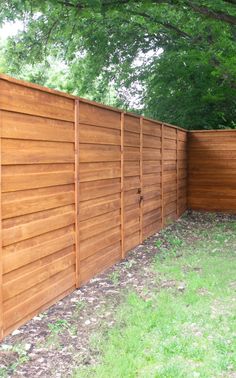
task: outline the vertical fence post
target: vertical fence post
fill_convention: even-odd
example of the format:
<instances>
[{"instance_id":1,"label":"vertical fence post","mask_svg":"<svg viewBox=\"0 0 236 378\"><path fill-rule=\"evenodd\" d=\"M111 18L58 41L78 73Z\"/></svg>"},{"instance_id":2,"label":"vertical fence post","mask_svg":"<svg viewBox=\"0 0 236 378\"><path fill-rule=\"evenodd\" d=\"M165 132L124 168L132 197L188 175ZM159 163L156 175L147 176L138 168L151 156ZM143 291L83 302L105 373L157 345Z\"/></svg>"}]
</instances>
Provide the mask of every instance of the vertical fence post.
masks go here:
<instances>
[{"instance_id":1,"label":"vertical fence post","mask_svg":"<svg viewBox=\"0 0 236 378\"><path fill-rule=\"evenodd\" d=\"M178 154L179 146L179 142L178 137L179 139L178 129L176 129L176 186L176 214L178 219L179 217L179 184L179 163Z\"/></svg>"},{"instance_id":2,"label":"vertical fence post","mask_svg":"<svg viewBox=\"0 0 236 378\"><path fill-rule=\"evenodd\" d=\"M121 259L124 259L125 257L124 238L124 112L122 112L121 115Z\"/></svg>"},{"instance_id":3,"label":"vertical fence post","mask_svg":"<svg viewBox=\"0 0 236 378\"><path fill-rule=\"evenodd\" d=\"M162 229L164 226L164 125L162 122L161 127L161 219Z\"/></svg>"},{"instance_id":4,"label":"vertical fence post","mask_svg":"<svg viewBox=\"0 0 236 378\"><path fill-rule=\"evenodd\" d=\"M140 244L142 243L143 239L143 117L140 117L140 192L141 196L140 201Z\"/></svg>"},{"instance_id":5,"label":"vertical fence post","mask_svg":"<svg viewBox=\"0 0 236 378\"><path fill-rule=\"evenodd\" d=\"M3 338L3 295L2 291L3 279L3 271L2 244L2 200L1 196L2 190L2 149L1 141L2 139L2 113L0 109L0 340L4 339Z\"/></svg>"},{"instance_id":6,"label":"vertical fence post","mask_svg":"<svg viewBox=\"0 0 236 378\"><path fill-rule=\"evenodd\" d=\"M80 255L79 234L79 100L75 100L75 125L74 123L75 130L75 134L74 132L75 138L75 184L75 243L76 265L76 287L77 289L80 285Z\"/></svg>"}]
</instances>

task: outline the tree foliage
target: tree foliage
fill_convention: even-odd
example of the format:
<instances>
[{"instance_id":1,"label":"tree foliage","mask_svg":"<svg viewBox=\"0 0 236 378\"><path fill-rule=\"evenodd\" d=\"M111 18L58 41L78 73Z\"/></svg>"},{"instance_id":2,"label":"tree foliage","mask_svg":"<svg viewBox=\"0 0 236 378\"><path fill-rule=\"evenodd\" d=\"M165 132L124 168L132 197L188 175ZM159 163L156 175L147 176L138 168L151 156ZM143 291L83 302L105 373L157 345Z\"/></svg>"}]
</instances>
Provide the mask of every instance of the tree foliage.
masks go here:
<instances>
[{"instance_id":1,"label":"tree foliage","mask_svg":"<svg viewBox=\"0 0 236 378\"><path fill-rule=\"evenodd\" d=\"M46 0L42 2L35 0L6 0L0 11L0 22L19 19L25 23L24 31L8 41L4 53L6 71L13 75L65 90L100 101L115 105L122 105L127 108L139 107L146 115L189 128L214 128L235 127L236 77L236 0L230 0L136 0Z\"/></svg>"}]
</instances>

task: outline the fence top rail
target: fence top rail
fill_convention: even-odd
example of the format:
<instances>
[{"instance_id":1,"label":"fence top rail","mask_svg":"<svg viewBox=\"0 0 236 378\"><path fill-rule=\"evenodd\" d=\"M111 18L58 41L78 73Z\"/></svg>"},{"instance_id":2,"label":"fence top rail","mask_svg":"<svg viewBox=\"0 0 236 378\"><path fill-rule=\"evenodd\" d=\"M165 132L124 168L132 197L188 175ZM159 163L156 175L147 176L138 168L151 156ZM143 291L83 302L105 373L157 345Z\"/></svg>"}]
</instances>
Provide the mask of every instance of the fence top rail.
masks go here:
<instances>
[{"instance_id":1,"label":"fence top rail","mask_svg":"<svg viewBox=\"0 0 236 378\"><path fill-rule=\"evenodd\" d=\"M58 90L45 87L41 85L14 78L10 76L4 74L0 74L0 80L8 81L9 82L26 87L49 93L74 100L80 100L81 102L96 106L105 109L119 113L122 113L138 118L142 117L143 119L157 124L166 126L181 130L185 132L188 132L188 130L181 127L157 120L152 119L147 117L143 117L143 115L139 115L131 112L127 112L121 109L110 106L77 96L64 92Z\"/></svg>"},{"instance_id":2,"label":"fence top rail","mask_svg":"<svg viewBox=\"0 0 236 378\"><path fill-rule=\"evenodd\" d=\"M45 87L38 84L29 82L22 80L20 80L4 74L0 74L0 79L6 81L19 85L30 88L36 89L40 91L46 92L60 96L69 98L74 99L76 99L76 96L70 94L57 90Z\"/></svg>"},{"instance_id":3,"label":"fence top rail","mask_svg":"<svg viewBox=\"0 0 236 378\"><path fill-rule=\"evenodd\" d=\"M232 133L236 132L236 129L226 128L228 129L217 129L201 130L188 130L188 132L193 133L209 133L213 132L215 133L218 132L216 133L220 132L218 133L225 132L232 132Z\"/></svg>"}]
</instances>

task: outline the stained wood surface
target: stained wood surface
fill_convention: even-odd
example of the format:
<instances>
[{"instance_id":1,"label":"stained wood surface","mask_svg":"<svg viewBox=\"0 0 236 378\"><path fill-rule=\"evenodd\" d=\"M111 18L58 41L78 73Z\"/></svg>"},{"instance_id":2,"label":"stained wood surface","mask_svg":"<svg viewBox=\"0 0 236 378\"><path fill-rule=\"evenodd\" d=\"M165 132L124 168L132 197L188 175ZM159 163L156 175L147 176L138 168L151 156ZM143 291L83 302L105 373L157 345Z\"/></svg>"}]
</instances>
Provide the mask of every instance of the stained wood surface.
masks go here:
<instances>
[{"instance_id":1,"label":"stained wood surface","mask_svg":"<svg viewBox=\"0 0 236 378\"><path fill-rule=\"evenodd\" d=\"M2 289L3 285L3 258L2 239L2 161L1 163L2 155L2 148L1 144L2 140L2 112L0 109L0 340L2 339L4 334L3 315L3 293Z\"/></svg>"},{"instance_id":2,"label":"stained wood surface","mask_svg":"<svg viewBox=\"0 0 236 378\"><path fill-rule=\"evenodd\" d=\"M181 214L186 208L187 151L187 132L177 128L100 104L39 86L0 75L0 124L1 130L0 147L0 199L1 207L0 214L1 248L0 261L0 339L4 336L102 271L124 258L129 251ZM228 164L225 181L230 182L230 168ZM227 135L222 134L222 141L227 144ZM232 156L234 149L231 141L231 149L227 156ZM218 149L223 154L224 143ZM193 145L196 155L199 150Z\"/></svg>"},{"instance_id":3,"label":"stained wood surface","mask_svg":"<svg viewBox=\"0 0 236 378\"><path fill-rule=\"evenodd\" d=\"M80 128L78 137L79 151L79 160L78 175L80 178L80 193L79 198L80 220L79 225L81 280L82 284L86 282L97 273L111 265L122 257L122 224L121 219L122 185L121 172L123 171L121 149L122 140L121 125L122 118L120 113L80 102L79 122Z\"/></svg>"},{"instance_id":4,"label":"stained wood surface","mask_svg":"<svg viewBox=\"0 0 236 378\"><path fill-rule=\"evenodd\" d=\"M147 237L160 230L161 218L161 164L162 157L161 140L161 125L150 121L143 118L143 146L142 150L143 164L143 172L142 177L143 187L142 191L143 199L143 239L146 239Z\"/></svg>"},{"instance_id":5,"label":"stained wood surface","mask_svg":"<svg viewBox=\"0 0 236 378\"><path fill-rule=\"evenodd\" d=\"M141 224L141 204L140 200L141 192L141 162L140 153L141 149L140 144L141 138L140 123L140 119L126 114L124 118L124 168L127 164L127 169L124 169L124 199L125 197L124 206L124 248L125 254L140 243L141 234L140 230Z\"/></svg>"},{"instance_id":6,"label":"stained wood surface","mask_svg":"<svg viewBox=\"0 0 236 378\"><path fill-rule=\"evenodd\" d=\"M79 208L80 192L79 161L79 135L81 127L79 120L80 116L79 114L80 110L79 101L75 99L75 111L74 122L75 120L74 129L74 134L75 152L74 154L75 158L74 173L75 181L74 185L75 205L75 231L74 229L75 235L75 276L76 288L80 287L80 245L79 222Z\"/></svg>"},{"instance_id":7,"label":"stained wood surface","mask_svg":"<svg viewBox=\"0 0 236 378\"><path fill-rule=\"evenodd\" d=\"M124 171L125 173L124 166L124 113L122 112L120 117L121 133L121 137L120 141L121 145L121 157L120 166L121 186L121 194L120 213L121 231L121 259L124 259L125 257L124 237L124 204L125 206L124 197Z\"/></svg>"},{"instance_id":8,"label":"stained wood surface","mask_svg":"<svg viewBox=\"0 0 236 378\"><path fill-rule=\"evenodd\" d=\"M189 166L188 179L188 206L197 210L236 212L236 130L221 131L216 131L194 132L189 133L188 154L188 162Z\"/></svg>"},{"instance_id":9,"label":"stained wood surface","mask_svg":"<svg viewBox=\"0 0 236 378\"><path fill-rule=\"evenodd\" d=\"M0 110L2 118L1 137L1 226L2 258L1 264L2 276L2 291L3 303L1 307L3 314L3 331L4 335L21 324L33 314L38 312L58 297L75 287L75 173L75 153L74 100L68 97L40 90L22 85L16 81L12 82L0 79Z\"/></svg>"}]
</instances>

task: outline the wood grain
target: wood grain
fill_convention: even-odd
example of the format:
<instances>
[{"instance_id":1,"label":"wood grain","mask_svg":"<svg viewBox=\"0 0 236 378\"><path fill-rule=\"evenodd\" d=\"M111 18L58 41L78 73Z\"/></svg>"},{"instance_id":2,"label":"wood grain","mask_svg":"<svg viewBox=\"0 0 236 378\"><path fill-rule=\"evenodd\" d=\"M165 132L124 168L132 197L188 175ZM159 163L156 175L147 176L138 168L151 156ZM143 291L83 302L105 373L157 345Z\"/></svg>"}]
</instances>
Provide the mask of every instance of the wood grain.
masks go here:
<instances>
[{"instance_id":1,"label":"wood grain","mask_svg":"<svg viewBox=\"0 0 236 378\"><path fill-rule=\"evenodd\" d=\"M176 219L176 205L180 216L187 206L187 132L178 128L87 100L0 75L0 178L0 229L1 235L0 278L3 295L0 290L0 339L38 313L83 284L100 272L124 258L128 251L159 230L171 220ZM197 175L191 177L189 196L194 206L198 206L212 195L211 180L218 184L217 192L225 194L225 202L218 201L224 209L236 196L231 177L236 170L236 158L229 165L229 157L234 159L235 149L233 133L223 132L221 140L212 141L207 134L202 133L200 150L197 135L193 133L190 142L194 154L189 157ZM213 168L219 168L225 184L231 188L226 192ZM216 153L225 161L217 162ZM206 152L204 161L201 155L202 151ZM196 162L196 156L201 164L201 169ZM210 145L206 151L206 141ZM230 147L225 154L226 145Z\"/></svg>"},{"instance_id":2,"label":"wood grain","mask_svg":"<svg viewBox=\"0 0 236 378\"><path fill-rule=\"evenodd\" d=\"M162 143L161 148L161 217L162 229L164 226L164 183L163 179L164 173L164 124L162 124L161 127L161 139Z\"/></svg>"},{"instance_id":3,"label":"wood grain","mask_svg":"<svg viewBox=\"0 0 236 378\"><path fill-rule=\"evenodd\" d=\"M124 114L122 111L120 120L121 124L121 142L120 140L121 146L121 160L120 164L121 174L121 190L120 188L121 194L121 204L120 215L121 235L121 259L124 259L125 257L124 237L124 191L125 193L124 184L124 176L125 172L124 167L124 146L125 142L124 135Z\"/></svg>"},{"instance_id":4,"label":"wood grain","mask_svg":"<svg viewBox=\"0 0 236 378\"><path fill-rule=\"evenodd\" d=\"M124 120L124 197L124 257L130 249L137 245L141 242L142 232L141 224L142 220L142 201L140 201L142 194L142 140L142 117L136 117L126 114L125 113Z\"/></svg>"},{"instance_id":5,"label":"wood grain","mask_svg":"<svg viewBox=\"0 0 236 378\"><path fill-rule=\"evenodd\" d=\"M235 186L236 180L236 130L223 131L216 131L194 132L189 133L188 140L188 207L192 208L196 210L236 212Z\"/></svg>"},{"instance_id":6,"label":"wood grain","mask_svg":"<svg viewBox=\"0 0 236 378\"><path fill-rule=\"evenodd\" d=\"M0 84L1 88L0 95L0 108L3 110L31 115L41 116L46 118L57 119L72 122L74 121L74 114L73 110L74 106L74 101L66 97L59 96L55 94L45 92L36 89L23 86L19 83L13 83L0 79Z\"/></svg>"},{"instance_id":7,"label":"wood grain","mask_svg":"<svg viewBox=\"0 0 236 378\"><path fill-rule=\"evenodd\" d=\"M145 135L143 135L143 117L140 117L140 190L141 194L140 201L140 228L140 243L142 243L143 239L143 214L145 210L144 206L143 195L143 186L146 184L143 177L143 148L146 144L147 146L145 139L144 140Z\"/></svg>"},{"instance_id":8,"label":"wood grain","mask_svg":"<svg viewBox=\"0 0 236 378\"><path fill-rule=\"evenodd\" d=\"M4 339L3 338L3 329L4 325L3 324L3 294L2 290L3 282L3 258L2 237L2 160L2 148L1 144L2 140L2 112L0 109L0 340Z\"/></svg>"},{"instance_id":9,"label":"wood grain","mask_svg":"<svg viewBox=\"0 0 236 378\"><path fill-rule=\"evenodd\" d=\"M80 126L81 128L80 121L80 105L79 100L75 100L75 108L74 127L75 133L74 131L75 153L74 155L75 157L74 173L75 179L74 187L75 205L75 267L76 265L75 272L75 276L76 288L80 287L80 238L79 225L80 221L79 218L80 212L79 214L80 191L80 187L79 164L79 144Z\"/></svg>"}]
</instances>

